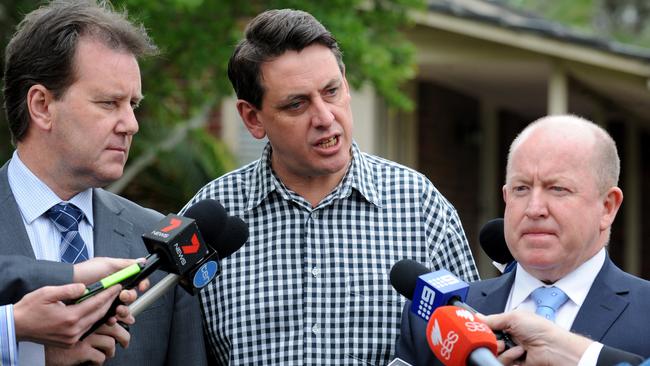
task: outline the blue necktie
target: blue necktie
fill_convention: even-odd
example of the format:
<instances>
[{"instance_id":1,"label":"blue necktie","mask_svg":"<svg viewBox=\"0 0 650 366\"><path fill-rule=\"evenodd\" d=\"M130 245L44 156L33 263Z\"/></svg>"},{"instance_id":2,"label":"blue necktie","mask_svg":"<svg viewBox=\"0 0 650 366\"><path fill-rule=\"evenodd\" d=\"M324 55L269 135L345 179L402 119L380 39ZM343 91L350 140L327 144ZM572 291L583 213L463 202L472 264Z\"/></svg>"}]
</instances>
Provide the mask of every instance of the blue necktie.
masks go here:
<instances>
[{"instance_id":1,"label":"blue necktie","mask_svg":"<svg viewBox=\"0 0 650 366\"><path fill-rule=\"evenodd\" d=\"M554 287L542 287L538 288L532 292L531 297L535 302L537 306L536 310L536 314L543 316L551 321L555 321L556 312L568 299L568 297L560 288Z\"/></svg>"},{"instance_id":2,"label":"blue necktie","mask_svg":"<svg viewBox=\"0 0 650 366\"><path fill-rule=\"evenodd\" d=\"M60 203L55 205L47 211L47 216L61 233L60 254L61 252L61 262L70 263L74 264L88 259L88 252L85 244L78 230L78 224L83 219L84 215L82 211L74 205Z\"/></svg>"}]
</instances>

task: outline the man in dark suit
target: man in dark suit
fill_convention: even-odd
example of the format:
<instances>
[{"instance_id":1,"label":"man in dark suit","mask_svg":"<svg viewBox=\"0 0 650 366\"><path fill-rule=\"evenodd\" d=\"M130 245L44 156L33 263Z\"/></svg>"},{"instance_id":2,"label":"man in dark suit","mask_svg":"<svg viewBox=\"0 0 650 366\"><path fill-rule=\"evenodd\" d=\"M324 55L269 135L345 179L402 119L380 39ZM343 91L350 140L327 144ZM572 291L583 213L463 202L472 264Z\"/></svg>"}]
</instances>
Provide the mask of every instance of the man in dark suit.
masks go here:
<instances>
[{"instance_id":1,"label":"man in dark suit","mask_svg":"<svg viewBox=\"0 0 650 366\"><path fill-rule=\"evenodd\" d=\"M623 194L617 186L620 169L620 163L615 143L606 131L594 124L576 116L549 116L532 123L513 141L509 151L503 196L505 201L504 232L508 247L518 264L515 270L498 278L472 283L466 301L481 313L490 314L519 309L544 315L564 329L569 329L606 345L644 356L650 356L650 318L647 307L650 302L650 283L621 271L608 257L605 247L609 240L611 225L622 202ZM430 365L435 359L426 342L424 321L409 313L410 302L403 311L401 333L397 347L397 356L415 365ZM547 291L551 299L563 299L555 304L546 304L544 295Z\"/></svg>"},{"instance_id":2,"label":"man in dark suit","mask_svg":"<svg viewBox=\"0 0 650 366\"><path fill-rule=\"evenodd\" d=\"M0 255L24 257L72 263L97 256L135 258L148 255L140 236L143 232L161 219L162 215L101 189L122 176L133 135L139 130L134 111L142 97L138 58L158 52L142 27L127 21L126 16L94 1L55 1L28 14L18 27L7 47L4 80L5 107L15 151L11 160L0 169L0 235L3 239ZM29 357L20 364L39 365L46 359L49 364L76 364L95 359L99 351L106 357L115 356L110 362L117 365L202 365L206 363L198 301L176 287L139 316L131 331L129 349L115 349L115 341L125 333L119 325L101 327L95 337L89 337L67 350L45 345L45 350L20 346L20 358ZM51 271L40 284L47 284L49 277L56 284L74 281L70 267L50 267ZM35 261L17 269L13 276L28 280L41 264ZM152 286L164 275L158 272L151 277ZM8 297L0 299L5 304L12 299Z\"/></svg>"}]
</instances>

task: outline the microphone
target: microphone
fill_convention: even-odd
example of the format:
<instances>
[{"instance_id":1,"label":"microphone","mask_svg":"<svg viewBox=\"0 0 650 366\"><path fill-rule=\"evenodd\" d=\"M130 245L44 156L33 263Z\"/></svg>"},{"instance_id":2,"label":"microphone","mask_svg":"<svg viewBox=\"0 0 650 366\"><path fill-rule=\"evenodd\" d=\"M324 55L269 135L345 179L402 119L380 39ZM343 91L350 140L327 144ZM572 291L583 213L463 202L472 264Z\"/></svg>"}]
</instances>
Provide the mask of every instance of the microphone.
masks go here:
<instances>
[{"instance_id":1,"label":"microphone","mask_svg":"<svg viewBox=\"0 0 650 366\"><path fill-rule=\"evenodd\" d=\"M495 335L487 325L468 310L453 306L441 306L434 311L427 325L427 340L431 349L437 358L446 366L466 365L473 366L503 366L495 357L497 350L497 341Z\"/></svg>"},{"instance_id":2,"label":"microphone","mask_svg":"<svg viewBox=\"0 0 650 366\"><path fill-rule=\"evenodd\" d=\"M497 266L502 273L506 273L512 270L516 266L516 262L511 253L506 243L504 235L504 218L496 218L487 222L481 229L479 233L479 242L481 247L488 257L501 266Z\"/></svg>"},{"instance_id":3,"label":"microphone","mask_svg":"<svg viewBox=\"0 0 650 366\"><path fill-rule=\"evenodd\" d=\"M203 200L192 206L185 212L185 216L193 218L202 230L206 228L203 232L211 252L206 259L196 264L195 268L183 276L173 273L169 274L128 306L130 313L134 316L138 315L171 288L180 283L193 296L199 289L204 287L215 277L220 273L220 267L217 261L227 257L239 249L248 239L249 232L247 224L237 217L227 216L226 223L221 230L214 225L213 218L210 213L210 206L217 202L213 200Z\"/></svg>"},{"instance_id":4,"label":"microphone","mask_svg":"<svg viewBox=\"0 0 650 366\"><path fill-rule=\"evenodd\" d=\"M233 253L247 240L248 232L246 224L238 218L229 217L220 203L215 200L210 199L197 202L186 211L185 216L171 214L161 220L151 232L143 234L143 240L149 251L153 253L147 257L147 261L135 277L124 280L124 289L134 288L143 279L147 277L158 268L171 273L144 294L146 295L159 285L168 283L172 277L177 279L165 289L172 287L178 283L184 278L191 276L197 277L197 272L201 272L196 284L192 281L185 281L181 282L182 287L192 295L196 294L197 288L207 285L219 272L219 266L213 259L216 252L213 246L220 242L219 237L229 226L246 233L243 241L222 241L226 244L220 250L224 257ZM83 340L108 320L114 314L117 307L121 302L118 297L114 301L104 317L97 321L81 338ZM151 302L163 295L159 293ZM242 223L230 224L234 221ZM206 246L206 240L211 244Z\"/></svg>"},{"instance_id":5,"label":"microphone","mask_svg":"<svg viewBox=\"0 0 650 366\"><path fill-rule=\"evenodd\" d=\"M156 224L152 231L143 235L143 240L150 254L145 259L145 263L136 263L108 276L97 282L87 286L85 293L75 302L79 303L113 285L121 282L126 290L133 288L142 280L158 269L168 272L183 275L191 270L210 253L201 235L200 225L187 215L186 217L170 214ZM223 206L213 199L211 203L203 203L198 209L210 211L211 220L210 225L204 225L204 233L207 228L220 231L226 222L227 215Z\"/></svg>"},{"instance_id":6,"label":"microphone","mask_svg":"<svg viewBox=\"0 0 650 366\"><path fill-rule=\"evenodd\" d=\"M464 302L470 286L445 269L432 272L419 262L408 259L402 259L393 265L390 272L390 282L397 292L412 301L410 311L428 323L434 310L442 306L451 305L464 309L475 315L476 310ZM495 332L497 339L504 341L506 349L516 346L509 336L501 331Z\"/></svg>"}]
</instances>

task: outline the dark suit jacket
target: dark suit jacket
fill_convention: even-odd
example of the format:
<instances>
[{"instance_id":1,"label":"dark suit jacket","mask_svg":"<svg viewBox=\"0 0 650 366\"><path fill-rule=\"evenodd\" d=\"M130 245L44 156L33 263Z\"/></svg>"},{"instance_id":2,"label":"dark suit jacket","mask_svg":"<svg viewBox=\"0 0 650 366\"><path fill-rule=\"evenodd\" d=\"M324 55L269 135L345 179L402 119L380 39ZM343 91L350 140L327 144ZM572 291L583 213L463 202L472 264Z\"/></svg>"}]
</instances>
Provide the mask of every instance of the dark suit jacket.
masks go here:
<instances>
[{"instance_id":1,"label":"dark suit jacket","mask_svg":"<svg viewBox=\"0 0 650 366\"><path fill-rule=\"evenodd\" d=\"M620 350L610 347L604 346L601 351L598 358L596 366L610 366L617 365L621 363L626 362L632 365L640 365L643 361L642 357Z\"/></svg>"},{"instance_id":2,"label":"dark suit jacket","mask_svg":"<svg viewBox=\"0 0 650 366\"><path fill-rule=\"evenodd\" d=\"M650 295L650 282L633 276L622 271L607 257L573 323L571 331L588 337L609 346L646 357L650 356ZM436 359L426 341L426 323L420 318L410 313L410 300L405 305L402 316L401 332L397 345L396 356L414 365L432 365ZM471 306L483 314L494 314L503 312L515 277L515 270L496 278L471 283L466 301Z\"/></svg>"},{"instance_id":3,"label":"dark suit jacket","mask_svg":"<svg viewBox=\"0 0 650 366\"><path fill-rule=\"evenodd\" d=\"M207 364L202 330L202 321L198 299L189 295L179 286L168 292L137 317L136 323L130 327L131 339L128 349L117 348L115 357L105 364L109 365L171 365L186 366ZM21 215L8 183L6 163L0 170L0 239L0 304L17 302L26 292L45 285L58 285L72 282L72 266L48 261L36 261ZM161 219L162 215L152 210L141 207L130 201L101 189L93 189L94 240L94 256L129 258L145 257L148 253L140 236ZM166 274L157 270L150 278L152 286Z\"/></svg>"}]
</instances>

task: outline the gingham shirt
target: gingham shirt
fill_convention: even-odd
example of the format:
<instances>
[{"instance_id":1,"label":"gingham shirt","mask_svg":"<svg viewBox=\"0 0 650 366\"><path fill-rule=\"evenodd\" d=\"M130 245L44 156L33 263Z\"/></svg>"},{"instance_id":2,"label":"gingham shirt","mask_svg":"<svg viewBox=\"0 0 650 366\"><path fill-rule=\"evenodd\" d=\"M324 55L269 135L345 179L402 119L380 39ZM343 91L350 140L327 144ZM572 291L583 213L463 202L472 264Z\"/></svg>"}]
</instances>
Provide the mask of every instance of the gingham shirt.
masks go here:
<instances>
[{"instance_id":1,"label":"gingham shirt","mask_svg":"<svg viewBox=\"0 0 650 366\"><path fill-rule=\"evenodd\" d=\"M212 353L222 365L386 365L394 354L394 346L399 332L401 311L405 300L390 286L389 275L392 265L401 259L410 258L425 263L431 268L445 268L467 281L478 280L478 274L456 210L423 175L392 162L360 152L356 144L352 145L352 163L341 183L315 207L284 185L275 175L270 166L271 146L267 144L261 159L212 181L200 190L186 207L202 199L212 198L221 202L229 213L240 217L249 224L250 235L246 244L231 256L222 261L222 275L200 292L208 341Z\"/></svg>"}]
</instances>

